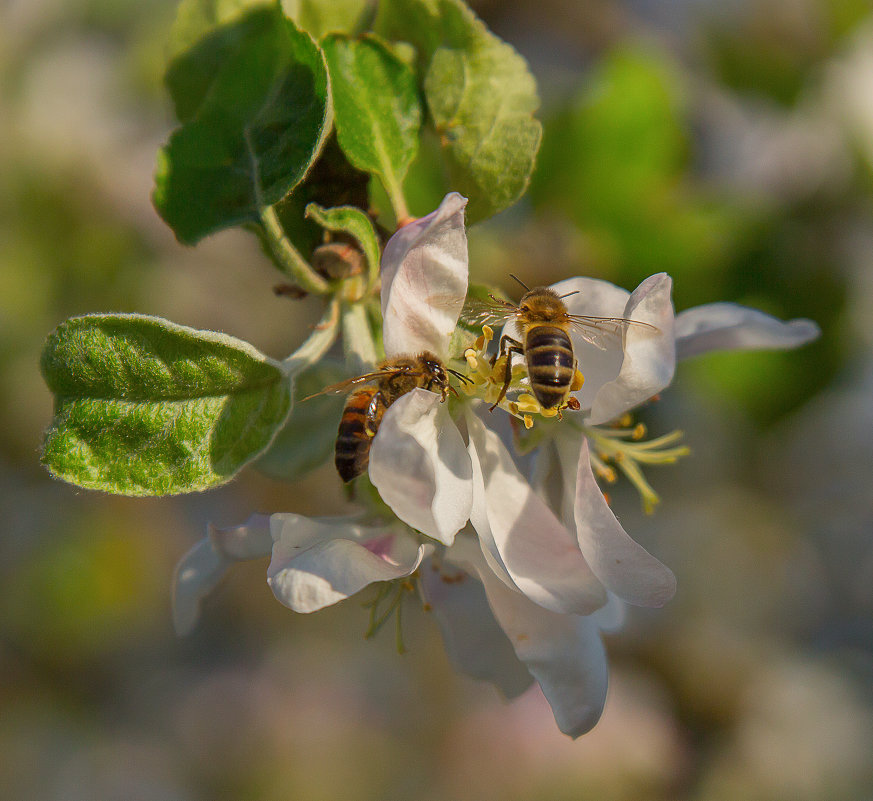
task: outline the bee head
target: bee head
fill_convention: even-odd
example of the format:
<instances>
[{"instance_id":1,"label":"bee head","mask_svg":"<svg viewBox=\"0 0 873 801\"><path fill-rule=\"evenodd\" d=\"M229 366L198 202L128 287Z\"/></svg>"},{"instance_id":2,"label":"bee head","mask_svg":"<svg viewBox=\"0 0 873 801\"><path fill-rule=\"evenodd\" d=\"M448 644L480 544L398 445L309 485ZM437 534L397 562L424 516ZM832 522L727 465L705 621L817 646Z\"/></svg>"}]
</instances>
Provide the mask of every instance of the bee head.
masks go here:
<instances>
[{"instance_id":1,"label":"bee head","mask_svg":"<svg viewBox=\"0 0 873 801\"><path fill-rule=\"evenodd\" d=\"M441 360L437 358L434 354L427 352L421 353L420 360L424 371L428 377L427 388L430 389L433 387L445 388L448 384L448 377L447 372Z\"/></svg>"},{"instance_id":2,"label":"bee head","mask_svg":"<svg viewBox=\"0 0 873 801\"><path fill-rule=\"evenodd\" d=\"M553 322L567 314L567 309L561 297L551 289L543 287L538 287L526 293L519 302L518 310L523 319L527 322Z\"/></svg>"}]
</instances>

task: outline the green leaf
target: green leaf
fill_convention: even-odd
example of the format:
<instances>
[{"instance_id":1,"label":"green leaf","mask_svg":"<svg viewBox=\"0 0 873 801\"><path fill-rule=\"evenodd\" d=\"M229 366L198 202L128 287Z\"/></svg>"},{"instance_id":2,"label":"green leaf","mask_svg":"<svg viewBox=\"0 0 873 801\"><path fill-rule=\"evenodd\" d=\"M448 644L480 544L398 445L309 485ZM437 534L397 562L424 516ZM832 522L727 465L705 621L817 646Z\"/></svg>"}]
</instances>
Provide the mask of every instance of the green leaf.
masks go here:
<instances>
[{"instance_id":1,"label":"green leaf","mask_svg":"<svg viewBox=\"0 0 873 801\"><path fill-rule=\"evenodd\" d=\"M216 28L235 20L248 10L257 7L271 6L275 4L274 0L180 0L169 36L168 49L168 60L172 61L198 43Z\"/></svg>"},{"instance_id":2,"label":"green leaf","mask_svg":"<svg viewBox=\"0 0 873 801\"><path fill-rule=\"evenodd\" d=\"M371 219L361 209L350 206L342 206L326 209L314 203L309 203L306 208L305 217L313 220L324 229L334 232L339 232L347 234L356 240L365 256L371 276L378 274L380 258L380 247L378 238Z\"/></svg>"},{"instance_id":3,"label":"green leaf","mask_svg":"<svg viewBox=\"0 0 873 801\"><path fill-rule=\"evenodd\" d=\"M300 401L347 377L347 371L338 363L322 362L297 376L294 389L295 404L288 420L267 451L255 463L256 468L270 477L282 480L294 480L300 478L326 461L333 452L337 436L337 431L345 400L341 395L326 394L302 403Z\"/></svg>"},{"instance_id":4,"label":"green leaf","mask_svg":"<svg viewBox=\"0 0 873 801\"><path fill-rule=\"evenodd\" d=\"M358 168L377 175L383 183L398 216L407 216L402 193L402 183L410 163L417 153L421 114L415 74L411 67L397 56L386 44L371 36L355 40L333 34L326 38L322 44L330 73L338 141L350 162Z\"/></svg>"},{"instance_id":5,"label":"green leaf","mask_svg":"<svg viewBox=\"0 0 873 801\"><path fill-rule=\"evenodd\" d=\"M375 30L388 39L408 41L417 47L429 112L438 134L449 172L451 188L468 196L467 217L470 222L490 216L515 202L527 188L541 137L542 125L532 116L539 106L536 85L524 59L510 46L494 36L461 0L382 0Z\"/></svg>"},{"instance_id":6,"label":"green leaf","mask_svg":"<svg viewBox=\"0 0 873 801\"><path fill-rule=\"evenodd\" d=\"M314 37L319 40L331 32L350 33L363 30L370 13L371 0L286 0L283 4L289 16Z\"/></svg>"},{"instance_id":7,"label":"green leaf","mask_svg":"<svg viewBox=\"0 0 873 801\"><path fill-rule=\"evenodd\" d=\"M159 153L153 201L158 211L183 243L193 244L207 234L226 227L259 219L260 208L277 203L303 179L319 152L330 129L332 115L326 66L322 54L309 35L298 30L277 5L255 8L229 24L218 28L171 63L166 80L182 124Z\"/></svg>"},{"instance_id":8,"label":"green leaf","mask_svg":"<svg viewBox=\"0 0 873 801\"><path fill-rule=\"evenodd\" d=\"M58 477L82 487L127 495L163 495L204 490L224 483L267 448L289 413L291 402L289 382L278 365L246 343L226 335L179 326L162 319L136 315L92 315L66 320L49 336L40 363L45 380L55 396L55 416L46 436L42 462Z\"/></svg>"},{"instance_id":9,"label":"green leaf","mask_svg":"<svg viewBox=\"0 0 873 801\"><path fill-rule=\"evenodd\" d=\"M168 50L171 59L176 57L197 43L215 28L234 20L246 11L258 6L274 6L276 0L182 0L179 4L170 34ZM364 29L370 12L370 0L281 0L281 6L286 16L317 40L331 32L352 32Z\"/></svg>"}]
</instances>

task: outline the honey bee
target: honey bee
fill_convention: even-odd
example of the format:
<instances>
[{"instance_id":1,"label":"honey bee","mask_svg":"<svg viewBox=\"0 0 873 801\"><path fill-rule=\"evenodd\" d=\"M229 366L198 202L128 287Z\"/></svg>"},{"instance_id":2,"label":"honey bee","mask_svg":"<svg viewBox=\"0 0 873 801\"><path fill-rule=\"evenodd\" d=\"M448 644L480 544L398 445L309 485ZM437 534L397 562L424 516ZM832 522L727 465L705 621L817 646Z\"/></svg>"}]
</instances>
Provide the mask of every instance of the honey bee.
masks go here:
<instances>
[{"instance_id":1,"label":"honey bee","mask_svg":"<svg viewBox=\"0 0 873 801\"><path fill-rule=\"evenodd\" d=\"M513 354L524 356L532 392L544 410L559 409L572 404L568 399L577 369L577 363L570 335L571 330L596 347L604 349L607 341L620 335L630 325L658 331L656 327L647 323L619 317L599 317L570 314L563 300L575 293L579 290L562 295L547 287L529 287L515 276L511 275L526 291L517 305L489 295L490 301L471 301L465 306L463 317L467 322L502 324L514 319L522 333L523 342L504 334L500 339L498 353L491 359L492 367L500 357L506 356L504 382L497 400L490 408L494 409L505 396L510 384Z\"/></svg>"},{"instance_id":2,"label":"honey bee","mask_svg":"<svg viewBox=\"0 0 873 801\"><path fill-rule=\"evenodd\" d=\"M340 392L356 385L373 382L374 386L363 387L351 393L347 399L339 425L335 449L335 466L342 480L347 483L363 473L368 468L370 447L388 407L399 398L417 388L439 393L444 403L450 391L457 396L456 390L449 384L449 373L467 382L464 376L446 367L438 357L428 351L412 356L400 356L380 362L376 370L327 387L316 395L334 392Z\"/></svg>"}]
</instances>

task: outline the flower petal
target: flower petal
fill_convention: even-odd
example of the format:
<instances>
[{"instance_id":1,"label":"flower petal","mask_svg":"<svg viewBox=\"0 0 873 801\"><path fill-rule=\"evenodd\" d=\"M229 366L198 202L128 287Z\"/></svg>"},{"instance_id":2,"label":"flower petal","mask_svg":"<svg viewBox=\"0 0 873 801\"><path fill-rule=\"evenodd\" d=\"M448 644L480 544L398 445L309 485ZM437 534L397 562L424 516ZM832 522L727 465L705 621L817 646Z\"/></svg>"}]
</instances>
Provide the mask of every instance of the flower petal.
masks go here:
<instances>
[{"instance_id":1,"label":"flower petal","mask_svg":"<svg viewBox=\"0 0 873 801\"><path fill-rule=\"evenodd\" d=\"M730 303L713 303L692 308L679 313L676 318L676 345L678 358L683 359L718 350L788 349L798 347L816 339L820 334L820 329L815 322L805 319L797 319L785 322L757 310Z\"/></svg>"},{"instance_id":2,"label":"flower petal","mask_svg":"<svg viewBox=\"0 0 873 801\"><path fill-rule=\"evenodd\" d=\"M506 633L518 656L539 684L553 711L557 724L561 731L575 738L590 730L599 720L605 703L608 681L608 668L606 656L595 619L591 617L553 613L533 603L520 593L507 587L489 568L482 557L468 548L464 554L471 568L477 572L482 582L491 608L498 622Z\"/></svg>"},{"instance_id":3,"label":"flower petal","mask_svg":"<svg viewBox=\"0 0 873 801\"><path fill-rule=\"evenodd\" d=\"M431 608L441 631L448 656L456 668L474 678L491 682L509 699L521 694L532 682L532 676L518 659L508 639L497 623L489 606L481 581L454 567L440 569L433 565L422 569L420 583L423 594Z\"/></svg>"},{"instance_id":4,"label":"flower petal","mask_svg":"<svg viewBox=\"0 0 873 801\"><path fill-rule=\"evenodd\" d=\"M221 529L209 524L207 537L196 544L180 561L175 570L172 597L173 618L175 630L179 636L187 635L193 630L199 617L201 602L219 583L233 562L259 558L270 554L272 547L268 515L256 515L240 526Z\"/></svg>"},{"instance_id":5,"label":"flower petal","mask_svg":"<svg viewBox=\"0 0 873 801\"><path fill-rule=\"evenodd\" d=\"M472 504L472 469L463 440L439 395L422 389L416 389L395 401L385 413L370 451L369 476L382 498L402 521L421 532L449 546L455 535L468 521Z\"/></svg>"},{"instance_id":6,"label":"flower petal","mask_svg":"<svg viewBox=\"0 0 873 801\"><path fill-rule=\"evenodd\" d=\"M466 296L468 280L468 260L464 213L467 199L454 192L447 195L437 210L399 229L391 238L385 248L381 264L383 332L384 347L387 357L414 354L428 350L443 358L447 356L448 345Z\"/></svg>"},{"instance_id":7,"label":"flower petal","mask_svg":"<svg viewBox=\"0 0 873 801\"><path fill-rule=\"evenodd\" d=\"M608 590L627 603L649 607L660 607L672 598L676 589L676 580L673 573L627 534L618 521L606 501L596 481L590 464L588 438L581 437L581 447L574 441L570 446L558 440L558 450L567 476L575 475L575 494L574 511L576 530L580 549L597 577Z\"/></svg>"},{"instance_id":8,"label":"flower petal","mask_svg":"<svg viewBox=\"0 0 873 801\"><path fill-rule=\"evenodd\" d=\"M268 571L268 582L278 600L295 611L305 613L316 611L350 597L373 582L391 580L407 576L416 570L424 557L432 551L432 546L420 545L404 530L381 527L364 527L345 519L313 519L293 514L273 515L271 525L274 542L271 562Z\"/></svg>"},{"instance_id":9,"label":"flower petal","mask_svg":"<svg viewBox=\"0 0 873 801\"><path fill-rule=\"evenodd\" d=\"M670 384L675 370L674 316L671 298L672 281L668 275L662 273L646 278L631 295L621 316L655 327L629 326L624 335L623 351L624 355L618 375L599 389L592 403L588 422L594 425L610 421L650 398Z\"/></svg>"},{"instance_id":10,"label":"flower petal","mask_svg":"<svg viewBox=\"0 0 873 801\"><path fill-rule=\"evenodd\" d=\"M586 562L573 535L566 529L518 471L508 450L471 410L466 415L469 437L469 450L474 472L474 498L471 519L488 560L498 572L509 576L515 586L536 603L555 612L591 613L606 602L606 592Z\"/></svg>"}]
</instances>

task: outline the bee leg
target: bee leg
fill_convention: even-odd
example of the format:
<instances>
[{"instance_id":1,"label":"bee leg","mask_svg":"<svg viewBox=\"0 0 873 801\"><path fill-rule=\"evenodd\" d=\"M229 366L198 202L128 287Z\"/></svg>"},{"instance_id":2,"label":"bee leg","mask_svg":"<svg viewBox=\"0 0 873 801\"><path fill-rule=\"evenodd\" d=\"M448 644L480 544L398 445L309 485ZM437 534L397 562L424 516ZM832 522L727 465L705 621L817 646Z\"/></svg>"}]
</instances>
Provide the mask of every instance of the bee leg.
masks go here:
<instances>
[{"instance_id":1,"label":"bee leg","mask_svg":"<svg viewBox=\"0 0 873 801\"><path fill-rule=\"evenodd\" d=\"M516 353L523 355L523 347L519 341L505 335L501 337L499 352L500 356L506 354L506 365L503 385L496 401L488 410L491 411L496 408L506 395L511 380L512 360L512 355ZM511 344L507 348L507 342Z\"/></svg>"},{"instance_id":2,"label":"bee leg","mask_svg":"<svg viewBox=\"0 0 873 801\"><path fill-rule=\"evenodd\" d=\"M368 405L365 415L364 431L368 437L375 437L380 423L382 414L387 407L385 398L381 391L375 392Z\"/></svg>"}]
</instances>

